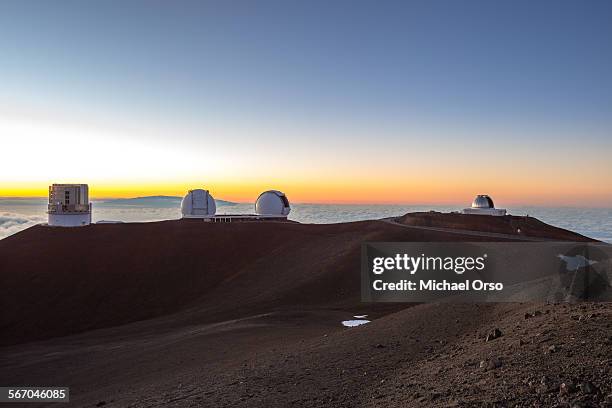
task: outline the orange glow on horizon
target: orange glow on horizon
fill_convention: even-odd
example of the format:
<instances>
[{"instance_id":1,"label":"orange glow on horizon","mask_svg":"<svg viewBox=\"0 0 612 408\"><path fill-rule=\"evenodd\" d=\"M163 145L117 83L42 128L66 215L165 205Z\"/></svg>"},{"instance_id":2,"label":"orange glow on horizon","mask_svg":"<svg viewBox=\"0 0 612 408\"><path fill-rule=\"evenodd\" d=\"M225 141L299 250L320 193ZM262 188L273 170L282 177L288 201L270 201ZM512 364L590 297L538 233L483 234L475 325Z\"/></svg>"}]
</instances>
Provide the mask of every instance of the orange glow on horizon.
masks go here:
<instances>
[{"instance_id":1,"label":"orange glow on horizon","mask_svg":"<svg viewBox=\"0 0 612 408\"><path fill-rule=\"evenodd\" d=\"M376 204L387 205L394 204L417 205L468 205L476 194L490 194L499 206L525 205L544 206L590 206L584 200L584 196L595 197L597 201L595 206L604 207L612 202L611 194L601 186L586 185L575 188L570 192L563 186L548 186L544 189L536 183L528 184L516 184L508 182L493 183L489 180L473 180L469 182L458 178L454 180L431 180L425 181L402 179L398 177L381 184L379 179L364 179L359 182L339 178L320 183L310 180L301 180L290 182L278 180L267 183L259 183L252 181L240 183L231 181L211 180L207 183L199 182L173 183L153 183L139 182L127 183L89 182L91 199L118 198L127 198L156 195L183 196L187 190L197 188L208 188L215 198L237 202L253 203L261 192L270 189L277 189L285 192L293 203L334 204ZM25 182L0 185L0 197L46 197L51 182ZM82 180L60 180L57 182L82 182Z\"/></svg>"},{"instance_id":2,"label":"orange glow on horizon","mask_svg":"<svg viewBox=\"0 0 612 408\"><path fill-rule=\"evenodd\" d=\"M270 189L282 190L295 203L410 204L468 205L476 194L490 194L498 205L583 206L612 207L612 165L607 154L612 146L607 139L587 145L580 143L573 133L562 138L540 137L534 130L532 143L519 144L505 143L513 133L480 130L475 134L465 134L453 128L431 128L365 129L313 127L295 128L240 124L194 125L194 130L178 128L192 134L174 144L176 131L172 126L135 128L105 127L95 121L83 123L54 115L41 117L9 112L4 114L0 108L0 133L9 135L7 152L28 152L27 166L19 154L6 154L0 165L0 197L45 197L51 183L88 183L92 199L163 195L182 196L191 188L208 188L216 198L238 202L253 202L261 192ZM72 160L54 160L55 140L64 140L62 154ZM215 143L213 148L198 137L202 134L236 143ZM82 143L84 133L88 139L87 150L96 154L83 154ZM484 133L501 134L491 140ZM290 140L291 144L270 142L276 140ZM480 143L467 143L476 138ZM254 143L255 138L266 143Z\"/></svg>"}]
</instances>

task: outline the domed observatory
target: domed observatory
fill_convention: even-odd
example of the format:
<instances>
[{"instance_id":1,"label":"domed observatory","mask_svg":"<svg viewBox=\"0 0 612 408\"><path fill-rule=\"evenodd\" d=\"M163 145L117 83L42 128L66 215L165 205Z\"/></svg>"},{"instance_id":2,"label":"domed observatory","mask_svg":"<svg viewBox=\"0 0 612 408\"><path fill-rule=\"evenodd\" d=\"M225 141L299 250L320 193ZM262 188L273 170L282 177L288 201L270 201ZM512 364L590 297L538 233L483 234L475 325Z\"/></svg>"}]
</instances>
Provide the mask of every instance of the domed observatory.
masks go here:
<instances>
[{"instance_id":1,"label":"domed observatory","mask_svg":"<svg viewBox=\"0 0 612 408\"><path fill-rule=\"evenodd\" d=\"M258 216L268 218L286 218L291 210L289 202L285 194L276 190L270 190L262 193L258 198L255 205L255 211Z\"/></svg>"},{"instance_id":2,"label":"domed observatory","mask_svg":"<svg viewBox=\"0 0 612 408\"><path fill-rule=\"evenodd\" d=\"M182 200L181 205L182 218L189 218L210 219L214 217L216 213L216 204L214 199L208 190L199 189L189 190L189 191Z\"/></svg>"},{"instance_id":3,"label":"domed observatory","mask_svg":"<svg viewBox=\"0 0 612 408\"><path fill-rule=\"evenodd\" d=\"M498 216L502 216L506 215L506 209L499 209L495 208L494 203L490 196L486 195L477 195L473 201L471 207L463 210L463 214L483 215Z\"/></svg>"},{"instance_id":4,"label":"domed observatory","mask_svg":"<svg viewBox=\"0 0 612 408\"><path fill-rule=\"evenodd\" d=\"M91 214L92 206L89 201L87 184L54 184L49 186L48 217L48 226L74 227L83 226L91 224Z\"/></svg>"}]
</instances>

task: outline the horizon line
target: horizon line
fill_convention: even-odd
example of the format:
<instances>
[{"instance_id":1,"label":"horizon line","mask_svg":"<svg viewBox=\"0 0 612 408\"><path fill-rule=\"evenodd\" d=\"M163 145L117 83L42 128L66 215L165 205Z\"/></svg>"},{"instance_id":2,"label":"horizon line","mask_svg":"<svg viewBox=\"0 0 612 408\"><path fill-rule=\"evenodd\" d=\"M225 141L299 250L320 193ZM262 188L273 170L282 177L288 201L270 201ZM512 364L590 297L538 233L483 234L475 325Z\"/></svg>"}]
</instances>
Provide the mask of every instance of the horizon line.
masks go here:
<instances>
[{"instance_id":1,"label":"horizon line","mask_svg":"<svg viewBox=\"0 0 612 408\"><path fill-rule=\"evenodd\" d=\"M326 202L322 201L316 202L293 202L290 204L301 205L326 205L331 206L335 205L360 206L399 206L422 207L432 206L437 207L452 207L465 208L469 207L471 203L450 202L440 203L431 202L427 203L401 202L361 202L349 201L345 202L332 201ZM553 208L600 209L612 209L612 205L608 206L604 205L582 205L552 204L548 205L538 204L532 204L524 203L516 203L508 204L507 207ZM126 200L142 198L159 197L165 197L182 199L181 196L159 194L159 195L129 197L96 197L91 199L92 202L108 200ZM23 200L34 199L47 200L49 197L41 196L0 196L0 201L5 200ZM256 202L242 201L234 201L221 198L215 198L216 201L223 201L236 204L241 204L245 205L250 204L252 205Z\"/></svg>"}]
</instances>

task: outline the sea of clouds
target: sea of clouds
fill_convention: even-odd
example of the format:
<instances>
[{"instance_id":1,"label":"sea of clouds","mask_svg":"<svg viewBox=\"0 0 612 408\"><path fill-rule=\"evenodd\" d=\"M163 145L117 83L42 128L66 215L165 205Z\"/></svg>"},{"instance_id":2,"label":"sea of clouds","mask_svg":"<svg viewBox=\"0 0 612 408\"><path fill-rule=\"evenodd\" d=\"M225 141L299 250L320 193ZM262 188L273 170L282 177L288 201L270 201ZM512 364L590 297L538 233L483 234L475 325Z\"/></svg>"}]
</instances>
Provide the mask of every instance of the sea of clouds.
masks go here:
<instances>
[{"instance_id":1,"label":"sea of clouds","mask_svg":"<svg viewBox=\"0 0 612 408\"><path fill-rule=\"evenodd\" d=\"M42 215L30 215L7 212L0 212L0 239L1 239L39 223L46 222L46 217Z\"/></svg>"}]
</instances>

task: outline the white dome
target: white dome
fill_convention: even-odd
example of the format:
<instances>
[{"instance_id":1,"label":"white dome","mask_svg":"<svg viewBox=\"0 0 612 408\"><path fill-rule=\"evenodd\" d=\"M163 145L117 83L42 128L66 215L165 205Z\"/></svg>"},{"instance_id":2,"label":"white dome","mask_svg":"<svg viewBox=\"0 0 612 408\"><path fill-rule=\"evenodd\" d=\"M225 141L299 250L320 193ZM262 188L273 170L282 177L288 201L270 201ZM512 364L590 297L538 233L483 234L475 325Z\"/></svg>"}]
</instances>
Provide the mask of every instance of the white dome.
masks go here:
<instances>
[{"instance_id":1,"label":"white dome","mask_svg":"<svg viewBox=\"0 0 612 408\"><path fill-rule=\"evenodd\" d=\"M289 213L291 208L288 200L284 193L274 190L270 190L262 193L258 198L255 205L255 210L257 215L280 216L287 216Z\"/></svg>"},{"instance_id":2,"label":"white dome","mask_svg":"<svg viewBox=\"0 0 612 408\"><path fill-rule=\"evenodd\" d=\"M477 195L473 202L471 207L474 208L494 208L494 204L492 199L487 195Z\"/></svg>"},{"instance_id":3,"label":"white dome","mask_svg":"<svg viewBox=\"0 0 612 408\"><path fill-rule=\"evenodd\" d=\"M216 212L216 204L214 199L208 190L198 189L190 190L181 202L181 210L183 217L205 217L214 216Z\"/></svg>"}]
</instances>

